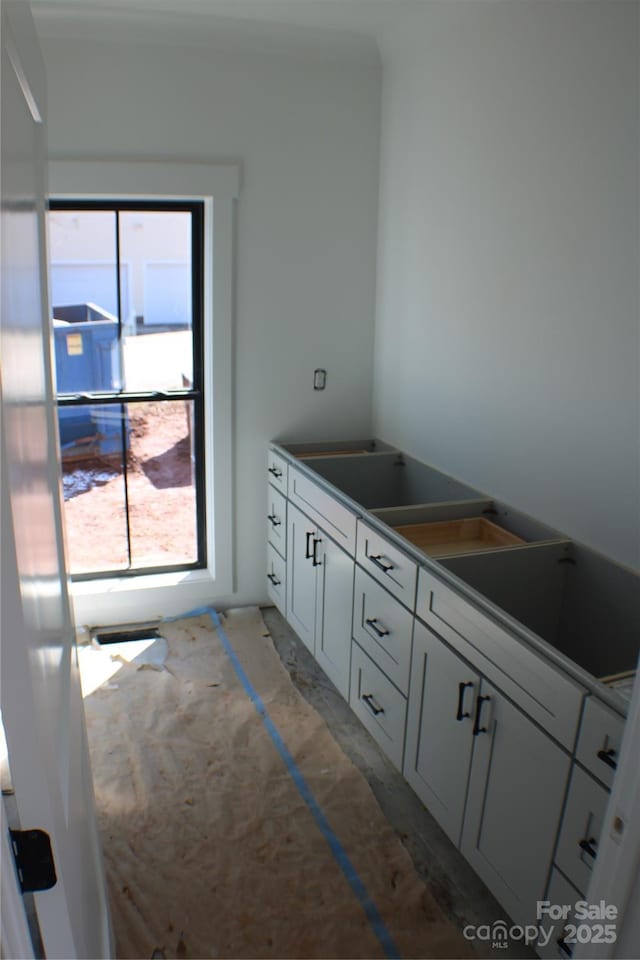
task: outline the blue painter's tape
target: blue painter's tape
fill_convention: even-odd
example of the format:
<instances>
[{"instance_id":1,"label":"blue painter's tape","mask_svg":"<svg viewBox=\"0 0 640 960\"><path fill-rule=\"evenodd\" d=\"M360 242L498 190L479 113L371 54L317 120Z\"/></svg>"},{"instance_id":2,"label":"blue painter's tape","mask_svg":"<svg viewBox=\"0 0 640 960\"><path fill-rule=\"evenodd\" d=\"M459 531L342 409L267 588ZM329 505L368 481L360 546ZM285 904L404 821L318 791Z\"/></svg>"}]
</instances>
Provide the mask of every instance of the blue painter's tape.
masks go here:
<instances>
[{"instance_id":1,"label":"blue painter's tape","mask_svg":"<svg viewBox=\"0 0 640 960\"><path fill-rule=\"evenodd\" d=\"M199 616L208 615L217 631L222 644L244 689L260 717L273 743L281 757L294 783L331 850L334 857L361 906L388 960L401 960L401 955L375 905L344 848L330 826L319 804L285 744L277 728L271 719L260 697L245 672L222 627L218 613L212 607L202 607L177 617L166 618L167 622Z\"/></svg>"}]
</instances>

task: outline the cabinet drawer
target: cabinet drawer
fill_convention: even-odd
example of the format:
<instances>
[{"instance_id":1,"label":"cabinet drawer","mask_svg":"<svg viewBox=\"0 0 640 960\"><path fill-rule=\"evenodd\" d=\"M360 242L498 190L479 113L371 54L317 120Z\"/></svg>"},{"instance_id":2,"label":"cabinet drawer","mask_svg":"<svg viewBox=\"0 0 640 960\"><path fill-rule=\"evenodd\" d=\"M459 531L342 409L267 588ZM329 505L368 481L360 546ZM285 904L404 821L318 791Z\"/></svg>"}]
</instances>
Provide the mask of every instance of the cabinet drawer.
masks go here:
<instances>
[{"instance_id":1,"label":"cabinet drawer","mask_svg":"<svg viewBox=\"0 0 640 960\"><path fill-rule=\"evenodd\" d=\"M267 551L267 573L268 593L270 598L284 616L286 616L286 563L271 544L268 544Z\"/></svg>"},{"instance_id":2,"label":"cabinet drawer","mask_svg":"<svg viewBox=\"0 0 640 960\"><path fill-rule=\"evenodd\" d=\"M268 455L268 459L267 476L270 483L286 495L287 491L287 474L288 466L286 461L278 454L275 451L269 450Z\"/></svg>"},{"instance_id":3,"label":"cabinet drawer","mask_svg":"<svg viewBox=\"0 0 640 960\"><path fill-rule=\"evenodd\" d=\"M336 543L353 556L355 552L356 536L356 516L321 487L291 466L289 480L289 499L321 527L334 539Z\"/></svg>"},{"instance_id":4,"label":"cabinet drawer","mask_svg":"<svg viewBox=\"0 0 640 960\"><path fill-rule=\"evenodd\" d=\"M624 729L624 719L591 695L586 701L578 740L577 759L592 773L609 788L612 784L618 760Z\"/></svg>"},{"instance_id":5,"label":"cabinet drawer","mask_svg":"<svg viewBox=\"0 0 640 960\"><path fill-rule=\"evenodd\" d=\"M268 542L272 544L278 551L282 557L286 559L287 502L283 494L269 484L268 486L267 497L267 528Z\"/></svg>"},{"instance_id":6,"label":"cabinet drawer","mask_svg":"<svg viewBox=\"0 0 640 960\"><path fill-rule=\"evenodd\" d=\"M573 945L567 944L562 945L566 924L574 922L575 905L581 898L580 894L556 868L552 869L546 900L550 901L550 905L571 907L566 920L559 920L551 919L546 914L540 921L540 927L544 932L544 937L539 937L538 944L543 939L549 942L544 946L540 945L535 948L538 956L547 960L567 959L573 955Z\"/></svg>"},{"instance_id":7,"label":"cabinet drawer","mask_svg":"<svg viewBox=\"0 0 640 960\"><path fill-rule=\"evenodd\" d=\"M413 617L397 600L391 596L374 580L360 569L356 568L355 586L353 602L353 637L404 695L408 693L411 653Z\"/></svg>"},{"instance_id":8,"label":"cabinet drawer","mask_svg":"<svg viewBox=\"0 0 640 960\"><path fill-rule=\"evenodd\" d=\"M565 813L563 818L555 861L557 865L582 894L586 894L597 853L604 816L609 796L606 789L578 766L574 765Z\"/></svg>"},{"instance_id":9,"label":"cabinet drawer","mask_svg":"<svg viewBox=\"0 0 640 960\"><path fill-rule=\"evenodd\" d=\"M406 700L355 642L352 647L350 695L349 703L352 709L392 762L400 771L402 770L406 716Z\"/></svg>"},{"instance_id":10,"label":"cabinet drawer","mask_svg":"<svg viewBox=\"0 0 640 960\"><path fill-rule=\"evenodd\" d=\"M473 605L454 590L425 569L419 569L416 612L418 616L501 689L522 709L569 750L573 750L584 691L581 686Z\"/></svg>"},{"instance_id":11,"label":"cabinet drawer","mask_svg":"<svg viewBox=\"0 0 640 960\"><path fill-rule=\"evenodd\" d=\"M356 560L368 573L382 584L413 613L415 606L415 592L417 564L383 536L359 520L357 532L357 547Z\"/></svg>"}]
</instances>

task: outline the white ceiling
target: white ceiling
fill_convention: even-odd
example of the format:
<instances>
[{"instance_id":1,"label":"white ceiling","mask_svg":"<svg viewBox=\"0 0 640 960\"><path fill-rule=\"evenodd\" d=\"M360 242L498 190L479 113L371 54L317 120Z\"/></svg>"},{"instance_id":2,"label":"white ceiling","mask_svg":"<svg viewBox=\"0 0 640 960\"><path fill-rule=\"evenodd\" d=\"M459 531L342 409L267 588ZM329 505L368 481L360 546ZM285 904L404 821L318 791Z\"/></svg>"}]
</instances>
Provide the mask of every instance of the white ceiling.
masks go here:
<instances>
[{"instance_id":1,"label":"white ceiling","mask_svg":"<svg viewBox=\"0 0 640 960\"><path fill-rule=\"evenodd\" d=\"M242 43L259 44L266 48L286 45L308 51L315 50L326 54L356 56L368 61L378 57L377 41L381 32L422 5L425 0L30 0L38 28L43 36L73 38L97 37L119 39L127 38L152 42L176 42L216 44Z\"/></svg>"}]
</instances>

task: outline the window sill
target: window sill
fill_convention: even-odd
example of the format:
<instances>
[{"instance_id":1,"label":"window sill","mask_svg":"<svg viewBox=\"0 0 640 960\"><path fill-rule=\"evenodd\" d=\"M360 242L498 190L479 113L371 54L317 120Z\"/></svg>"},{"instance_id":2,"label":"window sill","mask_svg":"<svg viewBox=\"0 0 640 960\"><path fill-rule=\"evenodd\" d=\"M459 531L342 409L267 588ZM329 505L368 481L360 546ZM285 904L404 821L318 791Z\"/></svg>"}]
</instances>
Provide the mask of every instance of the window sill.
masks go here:
<instances>
[{"instance_id":1,"label":"window sill","mask_svg":"<svg viewBox=\"0 0 640 960\"><path fill-rule=\"evenodd\" d=\"M165 589L184 584L208 582L211 586L215 586L215 580L209 570L191 570L147 575L127 576L72 582L70 586L70 592L73 598L89 595L93 596L131 591L141 591L159 588Z\"/></svg>"},{"instance_id":2,"label":"window sill","mask_svg":"<svg viewBox=\"0 0 640 960\"><path fill-rule=\"evenodd\" d=\"M197 570L105 579L70 583L70 594L78 627L104 625L158 619L180 615L198 607L211 603L228 592L228 585L220 583L209 570Z\"/></svg>"}]
</instances>

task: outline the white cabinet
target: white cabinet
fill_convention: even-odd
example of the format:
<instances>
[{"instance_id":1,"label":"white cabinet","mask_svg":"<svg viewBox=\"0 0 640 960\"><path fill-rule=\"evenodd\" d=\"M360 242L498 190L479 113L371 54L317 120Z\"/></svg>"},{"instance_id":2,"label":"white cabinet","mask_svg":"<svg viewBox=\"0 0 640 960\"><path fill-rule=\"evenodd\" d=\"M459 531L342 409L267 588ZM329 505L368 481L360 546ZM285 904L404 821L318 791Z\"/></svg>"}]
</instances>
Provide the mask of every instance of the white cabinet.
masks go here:
<instances>
[{"instance_id":1,"label":"white cabinet","mask_svg":"<svg viewBox=\"0 0 640 960\"><path fill-rule=\"evenodd\" d=\"M404 767L404 775L435 818L516 922L534 922L537 902L544 895L571 762L570 757L511 702L431 631L416 621L414 639Z\"/></svg>"},{"instance_id":2,"label":"white cabinet","mask_svg":"<svg viewBox=\"0 0 640 960\"><path fill-rule=\"evenodd\" d=\"M282 557L286 560L287 512L287 500L276 488L269 484L267 490L267 540L275 547Z\"/></svg>"},{"instance_id":3,"label":"white cabinet","mask_svg":"<svg viewBox=\"0 0 640 960\"><path fill-rule=\"evenodd\" d=\"M317 554L320 539L317 526L289 502L288 509L287 536L287 598L286 603L287 619L302 641L311 653L315 654L315 638L317 579L317 569L320 564Z\"/></svg>"},{"instance_id":4,"label":"white cabinet","mask_svg":"<svg viewBox=\"0 0 640 960\"><path fill-rule=\"evenodd\" d=\"M287 620L344 697L348 698L354 561L327 536L325 532L290 502L288 508L287 552Z\"/></svg>"},{"instance_id":5,"label":"white cabinet","mask_svg":"<svg viewBox=\"0 0 640 960\"><path fill-rule=\"evenodd\" d=\"M461 846L462 853L516 923L535 923L537 901L543 898L547 881L571 763L570 757L496 688L483 678L473 709L473 752Z\"/></svg>"},{"instance_id":6,"label":"white cabinet","mask_svg":"<svg viewBox=\"0 0 640 960\"><path fill-rule=\"evenodd\" d=\"M612 785L617 767L620 748L624 731L624 719L592 696L588 696L586 702L579 735L576 757L588 770L608 787Z\"/></svg>"},{"instance_id":7,"label":"white cabinet","mask_svg":"<svg viewBox=\"0 0 640 960\"><path fill-rule=\"evenodd\" d=\"M539 943L543 940L548 940L546 946L537 946L537 955L545 960L565 960L573 956L573 944L568 942L570 930L569 925L575 926L574 913L576 903L582 898L580 894L555 867L552 871L546 899L553 905L568 908L566 912L566 919L562 920L551 919L547 914L540 920L540 926L544 932L544 936L539 939Z\"/></svg>"},{"instance_id":8,"label":"white cabinet","mask_svg":"<svg viewBox=\"0 0 640 960\"><path fill-rule=\"evenodd\" d=\"M338 544L353 556L355 552L356 536L356 516L321 486L293 467L289 467L288 492L289 500L311 518Z\"/></svg>"},{"instance_id":9,"label":"white cabinet","mask_svg":"<svg viewBox=\"0 0 640 960\"><path fill-rule=\"evenodd\" d=\"M321 531L322 541L318 548L321 565L318 569L316 610L315 655L319 664L344 698L348 700L350 671L352 606L354 567L354 561Z\"/></svg>"},{"instance_id":10,"label":"white cabinet","mask_svg":"<svg viewBox=\"0 0 640 960\"><path fill-rule=\"evenodd\" d=\"M413 625L413 616L399 602L357 566L355 574L355 585L353 597L353 637L406 697L408 693L411 662L411 648Z\"/></svg>"},{"instance_id":11,"label":"white cabinet","mask_svg":"<svg viewBox=\"0 0 640 960\"><path fill-rule=\"evenodd\" d=\"M352 650L351 679L349 703L353 710L396 767L402 771L406 717L406 699L358 645L354 643Z\"/></svg>"},{"instance_id":12,"label":"white cabinet","mask_svg":"<svg viewBox=\"0 0 640 960\"><path fill-rule=\"evenodd\" d=\"M452 587L440 580L429 570L421 568L418 577L416 614L429 626L491 681L495 683L537 723L570 751L574 747L584 694L584 688L514 636L510 631L496 622Z\"/></svg>"},{"instance_id":13,"label":"white cabinet","mask_svg":"<svg viewBox=\"0 0 640 960\"><path fill-rule=\"evenodd\" d=\"M472 733L474 712L480 685L480 676L426 627L416 621L414 630L410 696L408 705L404 776L426 806L454 843L459 847L474 737Z\"/></svg>"},{"instance_id":14,"label":"white cabinet","mask_svg":"<svg viewBox=\"0 0 640 960\"><path fill-rule=\"evenodd\" d=\"M415 609L415 601L417 565L410 557L368 525L358 519L357 528L357 543L356 558L361 567L377 580L413 613Z\"/></svg>"},{"instance_id":15,"label":"white cabinet","mask_svg":"<svg viewBox=\"0 0 640 960\"><path fill-rule=\"evenodd\" d=\"M273 454L269 459L268 476L276 484L268 483L267 488L267 504L266 508L267 518L267 589L270 598L284 616L286 616L286 559L287 503L286 498L281 491L283 483L286 492L287 465L282 459Z\"/></svg>"},{"instance_id":16,"label":"white cabinet","mask_svg":"<svg viewBox=\"0 0 640 960\"><path fill-rule=\"evenodd\" d=\"M284 560L270 542L267 549L267 575L268 593L270 598L280 611L286 618L286 564Z\"/></svg>"},{"instance_id":17,"label":"white cabinet","mask_svg":"<svg viewBox=\"0 0 640 960\"><path fill-rule=\"evenodd\" d=\"M578 766L574 765L568 797L559 838L555 860L557 865L583 896L586 894L597 855L604 817L609 797L608 791L592 777Z\"/></svg>"},{"instance_id":18,"label":"white cabinet","mask_svg":"<svg viewBox=\"0 0 640 960\"><path fill-rule=\"evenodd\" d=\"M288 486L288 466L286 460L273 450L269 450L267 471L269 483L286 495Z\"/></svg>"},{"instance_id":19,"label":"white cabinet","mask_svg":"<svg viewBox=\"0 0 640 960\"><path fill-rule=\"evenodd\" d=\"M586 687L527 642L483 602L480 587L469 590L446 577L432 561L419 566L414 553L396 545L364 507L357 517L349 487L347 501L329 482L326 462L317 483L309 468L281 452L269 452L268 561L269 595L360 719L516 924L536 923L536 902L544 898L549 877L554 878L546 898L585 891L622 734L623 718L591 696L587 700L578 734ZM574 749L577 755L561 832L556 845ZM559 934L546 955L560 956L567 946Z\"/></svg>"}]
</instances>

